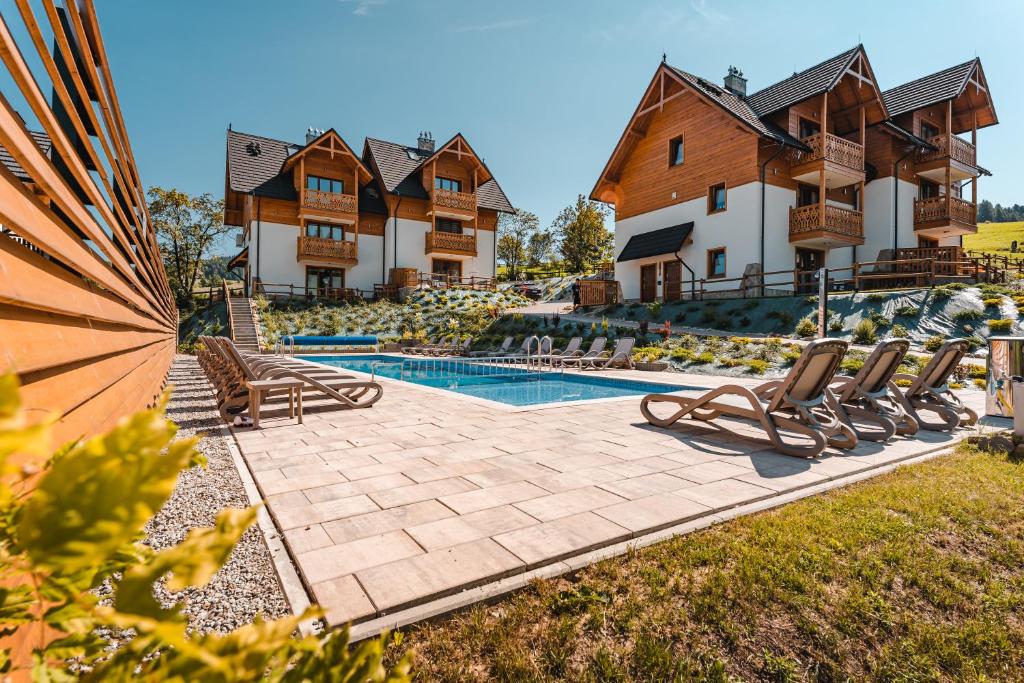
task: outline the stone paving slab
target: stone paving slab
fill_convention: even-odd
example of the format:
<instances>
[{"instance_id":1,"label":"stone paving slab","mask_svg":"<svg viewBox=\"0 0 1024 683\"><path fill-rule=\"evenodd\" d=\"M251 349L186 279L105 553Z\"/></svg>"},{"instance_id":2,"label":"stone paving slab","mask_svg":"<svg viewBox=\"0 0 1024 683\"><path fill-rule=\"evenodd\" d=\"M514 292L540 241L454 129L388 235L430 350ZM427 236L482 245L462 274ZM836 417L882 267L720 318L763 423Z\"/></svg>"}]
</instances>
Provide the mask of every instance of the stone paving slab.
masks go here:
<instances>
[{"instance_id":1,"label":"stone paving slab","mask_svg":"<svg viewBox=\"0 0 1024 683\"><path fill-rule=\"evenodd\" d=\"M817 459L800 459L774 453L756 424L728 418L712 424L687 421L665 430L651 426L639 414L639 397L531 408L509 408L386 379L385 397L369 410L325 410L312 400L300 426L272 402L258 430L235 428L235 438L312 598L325 609L329 624L366 621L366 626L429 601L463 604L456 594L485 595L484 585L503 585L512 577L559 571L617 552L624 542L683 525L698 528L741 509L753 509L811 486L861 478L876 469L954 444L965 435L924 432L911 438L896 437L886 444L863 442L849 452L829 449ZM755 385L758 381L684 374L660 375L616 370L610 375L712 388L724 382ZM984 397L980 392L963 392L964 401L978 409Z\"/></svg>"}]
</instances>

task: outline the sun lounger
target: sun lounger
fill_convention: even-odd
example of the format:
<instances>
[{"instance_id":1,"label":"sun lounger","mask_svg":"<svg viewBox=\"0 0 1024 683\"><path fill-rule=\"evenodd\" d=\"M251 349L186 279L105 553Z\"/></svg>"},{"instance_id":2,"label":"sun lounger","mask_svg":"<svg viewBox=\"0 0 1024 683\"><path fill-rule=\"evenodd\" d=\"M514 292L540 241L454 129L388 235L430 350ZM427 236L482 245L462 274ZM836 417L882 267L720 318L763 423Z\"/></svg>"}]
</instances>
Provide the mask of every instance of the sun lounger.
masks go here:
<instances>
[{"instance_id":1,"label":"sun lounger","mask_svg":"<svg viewBox=\"0 0 1024 683\"><path fill-rule=\"evenodd\" d=\"M469 354L469 349L471 346L473 341L472 337L467 337L461 344L453 345L453 347L449 349L438 351L435 355L446 356L465 356Z\"/></svg>"},{"instance_id":2,"label":"sun lounger","mask_svg":"<svg viewBox=\"0 0 1024 683\"><path fill-rule=\"evenodd\" d=\"M507 336L500 346L485 350L471 352L469 355L474 357L489 356L498 356L507 354L514 340L514 336Z\"/></svg>"},{"instance_id":3,"label":"sun lounger","mask_svg":"<svg viewBox=\"0 0 1024 683\"><path fill-rule=\"evenodd\" d=\"M597 337L592 341L588 350L584 353L573 358L566 358L560 359L555 362L563 367L581 367L583 363L589 362L591 360L603 357L607 341L606 337Z\"/></svg>"},{"instance_id":4,"label":"sun lounger","mask_svg":"<svg viewBox=\"0 0 1024 683\"><path fill-rule=\"evenodd\" d=\"M775 450L783 454L802 457L817 457L829 444L841 448L853 448L858 442L855 432L841 421L827 402L828 387L847 349L847 343L841 340L823 339L809 343L784 379L765 383L753 389L737 385L725 385L694 398L663 394L646 395L641 402L641 412L650 424L667 429L686 415L707 422L723 416L744 418L760 422ZM651 404L671 403L679 409L665 419L651 413ZM807 445L787 442L779 430L791 431L809 438L812 443ZM744 399L750 406L737 406L715 400L731 396Z\"/></svg>"},{"instance_id":5,"label":"sun lounger","mask_svg":"<svg viewBox=\"0 0 1024 683\"><path fill-rule=\"evenodd\" d=\"M860 440L885 441L897 433L904 435L914 435L919 428L916 420L908 414L898 399L900 392L892 383L892 379L910 346L910 342L904 339L894 339L879 343L853 378L836 378L830 387L832 406L841 420L855 431ZM878 426L879 430L867 430L854 423L854 418L861 422L868 422Z\"/></svg>"},{"instance_id":6,"label":"sun lounger","mask_svg":"<svg viewBox=\"0 0 1024 683\"><path fill-rule=\"evenodd\" d=\"M635 366L632 357L632 353L635 343L635 338L631 337L625 337L617 340L616 345L611 355L606 358L602 356L592 358L581 361L579 366L581 370L590 369L608 369L622 367L631 369Z\"/></svg>"},{"instance_id":7,"label":"sun lounger","mask_svg":"<svg viewBox=\"0 0 1024 683\"><path fill-rule=\"evenodd\" d=\"M582 337L577 336L571 338L564 349L552 349L550 353L541 357L540 361L553 365L562 360L579 357L582 353L581 349L582 345Z\"/></svg>"},{"instance_id":8,"label":"sun lounger","mask_svg":"<svg viewBox=\"0 0 1024 683\"><path fill-rule=\"evenodd\" d=\"M898 391L898 399L908 414L915 419L921 428L933 431L950 431L961 425L974 425L979 418L975 412L963 404L949 388L948 383L950 377L969 349L969 343L964 339L953 339L944 343L917 377L906 374L896 374L893 378L894 383L901 380L909 381L910 385L901 390L894 384L894 388ZM933 412L943 420L938 423L925 421L921 416L920 412Z\"/></svg>"}]
</instances>

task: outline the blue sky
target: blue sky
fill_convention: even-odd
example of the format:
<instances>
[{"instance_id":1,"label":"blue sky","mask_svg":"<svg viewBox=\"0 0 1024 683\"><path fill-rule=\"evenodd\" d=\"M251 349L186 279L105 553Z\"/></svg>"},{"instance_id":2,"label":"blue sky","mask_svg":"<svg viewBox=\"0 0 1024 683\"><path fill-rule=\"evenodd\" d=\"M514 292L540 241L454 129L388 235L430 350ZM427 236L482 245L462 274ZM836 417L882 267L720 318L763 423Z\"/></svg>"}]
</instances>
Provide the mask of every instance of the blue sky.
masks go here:
<instances>
[{"instance_id":1,"label":"blue sky","mask_svg":"<svg viewBox=\"0 0 1024 683\"><path fill-rule=\"evenodd\" d=\"M1024 158L1024 92L1020 86L1020 26L1024 25L1024 2L833 3L717 2L713 0L560 2L524 0L504 3L457 0L179 0L175 2L97 0L98 11L124 113L144 183L223 195L225 130L230 122L237 129L300 142L307 126L334 127L359 151L365 135L413 144L419 130L430 130L440 142L460 130L490 167L515 205L538 213L544 226L579 193L588 194L664 52L670 63L718 82L732 63L745 71L751 92L863 41L883 89L980 55L1001 123L979 133L979 161L995 174L979 183L980 196L1001 203L1024 202L1020 159Z\"/></svg>"}]
</instances>

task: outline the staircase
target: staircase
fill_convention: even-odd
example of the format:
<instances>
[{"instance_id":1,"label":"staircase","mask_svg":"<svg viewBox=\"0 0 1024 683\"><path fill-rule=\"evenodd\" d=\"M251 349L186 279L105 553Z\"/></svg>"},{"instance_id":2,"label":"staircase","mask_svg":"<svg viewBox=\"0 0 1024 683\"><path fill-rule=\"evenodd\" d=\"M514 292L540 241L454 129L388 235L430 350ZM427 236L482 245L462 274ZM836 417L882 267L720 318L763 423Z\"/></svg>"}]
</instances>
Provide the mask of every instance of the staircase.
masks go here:
<instances>
[{"instance_id":1,"label":"staircase","mask_svg":"<svg viewBox=\"0 0 1024 683\"><path fill-rule=\"evenodd\" d=\"M229 322L231 338L240 350L256 353L260 352L259 338L249 297L228 297L227 301Z\"/></svg>"}]
</instances>

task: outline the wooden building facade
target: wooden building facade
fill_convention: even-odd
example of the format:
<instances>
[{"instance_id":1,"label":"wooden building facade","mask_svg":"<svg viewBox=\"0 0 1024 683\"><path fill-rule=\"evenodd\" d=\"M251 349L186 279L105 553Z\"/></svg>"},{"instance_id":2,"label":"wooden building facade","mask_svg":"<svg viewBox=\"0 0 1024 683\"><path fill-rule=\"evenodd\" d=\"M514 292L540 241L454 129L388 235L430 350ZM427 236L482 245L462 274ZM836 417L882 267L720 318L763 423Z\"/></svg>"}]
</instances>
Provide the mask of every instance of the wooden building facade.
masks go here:
<instances>
[{"instance_id":1,"label":"wooden building facade","mask_svg":"<svg viewBox=\"0 0 1024 683\"><path fill-rule=\"evenodd\" d=\"M652 300L685 294L691 282L703 280L704 289L732 289L771 282L773 273L796 271L810 273L822 267L852 270L856 264L883 262L902 249L959 246L961 235L976 231L977 178L988 173L976 159L977 130L998 123L981 63L976 59L883 92L863 46L858 46L748 96L744 75L731 66L722 86L661 62L590 195L594 199L615 205L616 274L626 299ZM670 240L652 239L647 235L670 228L676 230ZM658 250L686 233L679 246L671 253ZM782 289L802 288L800 276Z\"/></svg>"}]
</instances>

